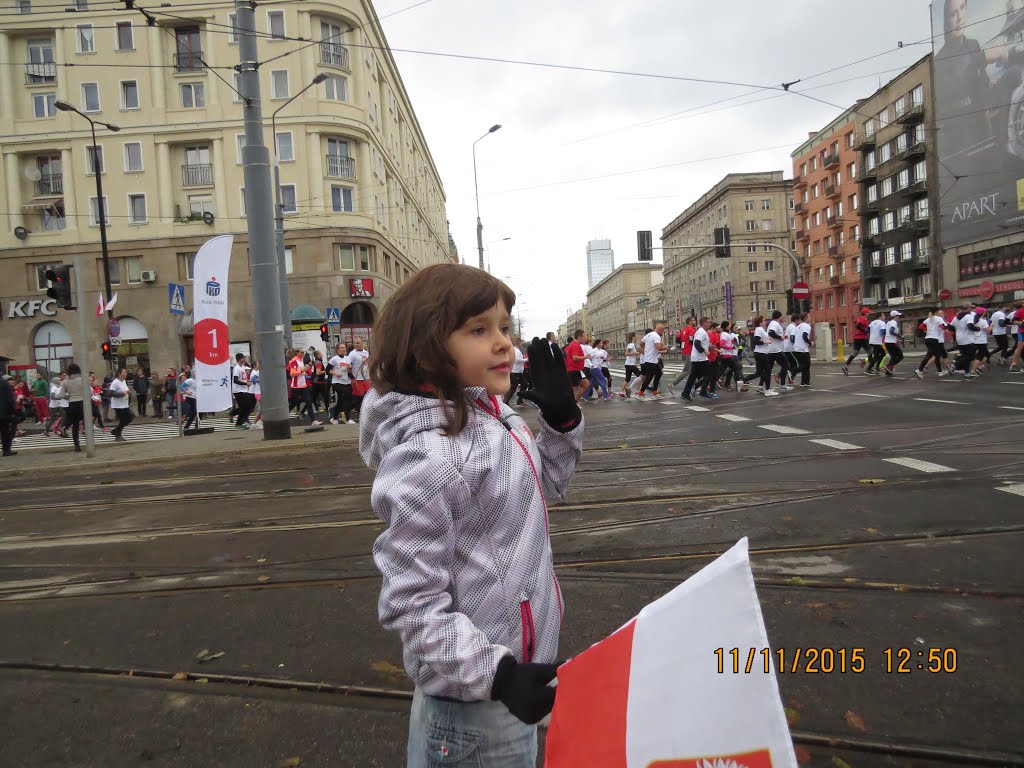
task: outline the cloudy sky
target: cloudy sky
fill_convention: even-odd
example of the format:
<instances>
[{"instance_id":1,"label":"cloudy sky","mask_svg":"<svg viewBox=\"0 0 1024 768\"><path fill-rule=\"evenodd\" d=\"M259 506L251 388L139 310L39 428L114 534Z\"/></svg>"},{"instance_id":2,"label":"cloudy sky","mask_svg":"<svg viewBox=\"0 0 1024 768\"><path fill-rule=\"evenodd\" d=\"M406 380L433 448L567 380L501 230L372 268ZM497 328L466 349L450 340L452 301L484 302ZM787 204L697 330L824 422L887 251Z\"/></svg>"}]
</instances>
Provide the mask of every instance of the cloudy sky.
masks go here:
<instances>
[{"instance_id":1,"label":"cloudy sky","mask_svg":"<svg viewBox=\"0 0 1024 768\"><path fill-rule=\"evenodd\" d=\"M586 241L611 238L617 265L636 260L635 230L653 229L656 246L662 227L728 172L791 170L790 153L807 135L931 50L928 0L811 0L707 2L684 0L431 0L382 21L391 48L641 73L657 77L586 72L399 52L394 54L444 185L452 234L466 262L477 263L471 144L497 122L504 127L476 145L484 242L489 244L491 272L505 279L520 296L526 337L552 330L586 299ZM376 0L381 17L411 6L417 0ZM793 89L838 106L762 88L802 79ZM678 78L720 81L704 84Z\"/></svg>"}]
</instances>

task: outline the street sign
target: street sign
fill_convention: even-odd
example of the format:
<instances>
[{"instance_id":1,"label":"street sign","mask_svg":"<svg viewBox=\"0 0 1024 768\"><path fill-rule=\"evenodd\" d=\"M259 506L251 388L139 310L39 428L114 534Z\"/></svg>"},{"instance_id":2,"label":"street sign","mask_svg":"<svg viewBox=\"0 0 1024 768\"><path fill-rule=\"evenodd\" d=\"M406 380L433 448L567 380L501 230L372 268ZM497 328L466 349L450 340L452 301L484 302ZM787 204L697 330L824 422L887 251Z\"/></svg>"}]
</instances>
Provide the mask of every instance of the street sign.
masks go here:
<instances>
[{"instance_id":1,"label":"street sign","mask_svg":"<svg viewBox=\"0 0 1024 768\"><path fill-rule=\"evenodd\" d=\"M938 298L943 301L949 300L952 296L952 292L948 289L941 289L938 294Z\"/></svg>"},{"instance_id":2,"label":"street sign","mask_svg":"<svg viewBox=\"0 0 1024 768\"><path fill-rule=\"evenodd\" d=\"M995 285L989 280L984 280L979 286L979 296L986 301L992 298L995 293Z\"/></svg>"},{"instance_id":3,"label":"street sign","mask_svg":"<svg viewBox=\"0 0 1024 768\"><path fill-rule=\"evenodd\" d=\"M118 337L120 334L120 327L119 322L115 319L111 319L108 325L108 332L111 337Z\"/></svg>"},{"instance_id":4,"label":"street sign","mask_svg":"<svg viewBox=\"0 0 1024 768\"><path fill-rule=\"evenodd\" d=\"M111 336L109 340L111 347L116 348L120 346L122 342L121 338L117 336Z\"/></svg>"},{"instance_id":5,"label":"street sign","mask_svg":"<svg viewBox=\"0 0 1024 768\"><path fill-rule=\"evenodd\" d=\"M801 281L795 283L792 289L793 298L804 299L809 296L809 287L807 283Z\"/></svg>"},{"instance_id":6,"label":"street sign","mask_svg":"<svg viewBox=\"0 0 1024 768\"><path fill-rule=\"evenodd\" d=\"M327 324L340 324L340 308L336 307L327 307L325 313Z\"/></svg>"},{"instance_id":7,"label":"street sign","mask_svg":"<svg viewBox=\"0 0 1024 768\"><path fill-rule=\"evenodd\" d=\"M168 287L169 291L169 310L172 315L185 315L185 287L183 284L169 283Z\"/></svg>"}]
</instances>

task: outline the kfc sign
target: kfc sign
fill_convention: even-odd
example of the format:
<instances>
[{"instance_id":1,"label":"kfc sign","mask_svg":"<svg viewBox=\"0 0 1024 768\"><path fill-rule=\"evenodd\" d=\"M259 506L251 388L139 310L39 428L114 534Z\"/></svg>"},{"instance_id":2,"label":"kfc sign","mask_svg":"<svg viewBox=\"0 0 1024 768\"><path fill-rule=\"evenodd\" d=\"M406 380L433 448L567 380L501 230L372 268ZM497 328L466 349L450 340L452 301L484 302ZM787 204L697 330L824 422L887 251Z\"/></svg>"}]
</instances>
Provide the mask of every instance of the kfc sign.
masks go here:
<instances>
[{"instance_id":1,"label":"kfc sign","mask_svg":"<svg viewBox=\"0 0 1024 768\"><path fill-rule=\"evenodd\" d=\"M350 295L351 298L374 298L374 292L373 279L357 278L353 278L348 280Z\"/></svg>"}]
</instances>

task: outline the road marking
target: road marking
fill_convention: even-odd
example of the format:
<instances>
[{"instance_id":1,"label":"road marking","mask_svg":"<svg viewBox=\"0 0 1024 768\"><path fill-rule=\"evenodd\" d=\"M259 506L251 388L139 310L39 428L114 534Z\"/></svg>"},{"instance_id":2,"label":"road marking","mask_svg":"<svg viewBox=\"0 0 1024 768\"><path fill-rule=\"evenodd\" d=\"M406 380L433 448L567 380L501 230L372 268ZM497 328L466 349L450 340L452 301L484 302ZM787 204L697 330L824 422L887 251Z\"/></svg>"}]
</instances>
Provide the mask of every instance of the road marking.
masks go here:
<instances>
[{"instance_id":1,"label":"road marking","mask_svg":"<svg viewBox=\"0 0 1024 768\"><path fill-rule=\"evenodd\" d=\"M717 414L718 418L733 422L743 422L750 421L750 418L738 415L732 414Z\"/></svg>"},{"instance_id":2,"label":"road marking","mask_svg":"<svg viewBox=\"0 0 1024 768\"><path fill-rule=\"evenodd\" d=\"M1024 496L1024 484L1019 484L1007 486L997 487L997 490L1021 496Z\"/></svg>"},{"instance_id":3,"label":"road marking","mask_svg":"<svg viewBox=\"0 0 1024 768\"><path fill-rule=\"evenodd\" d=\"M699 406L688 406L687 409L688 410L699 412L707 412L711 410L711 409L705 407Z\"/></svg>"},{"instance_id":4,"label":"road marking","mask_svg":"<svg viewBox=\"0 0 1024 768\"><path fill-rule=\"evenodd\" d=\"M1003 384L1020 385L1024 385L1024 381L1004 381Z\"/></svg>"},{"instance_id":5,"label":"road marking","mask_svg":"<svg viewBox=\"0 0 1024 768\"><path fill-rule=\"evenodd\" d=\"M937 399L917 398L913 398L915 401L937 403L946 404L954 404L965 405L966 403L959 401L953 401Z\"/></svg>"},{"instance_id":6,"label":"road marking","mask_svg":"<svg viewBox=\"0 0 1024 768\"><path fill-rule=\"evenodd\" d=\"M676 406L680 405L680 402L674 399L667 399L662 401L658 401L663 405L669 405Z\"/></svg>"},{"instance_id":7,"label":"road marking","mask_svg":"<svg viewBox=\"0 0 1024 768\"><path fill-rule=\"evenodd\" d=\"M820 376L846 376L846 374L838 373L833 373L819 372L815 375Z\"/></svg>"},{"instance_id":8,"label":"road marking","mask_svg":"<svg viewBox=\"0 0 1024 768\"><path fill-rule=\"evenodd\" d=\"M997 406L1001 409L1024 411L1024 407L1008 406Z\"/></svg>"},{"instance_id":9,"label":"road marking","mask_svg":"<svg viewBox=\"0 0 1024 768\"><path fill-rule=\"evenodd\" d=\"M795 435L810 434L810 431L788 426L771 424L767 424L763 425L758 425L760 428L782 434L793 434Z\"/></svg>"},{"instance_id":10,"label":"road marking","mask_svg":"<svg viewBox=\"0 0 1024 768\"><path fill-rule=\"evenodd\" d=\"M868 397L877 398L884 398L887 396L882 395L867 393L852 393L856 396Z\"/></svg>"},{"instance_id":11,"label":"road marking","mask_svg":"<svg viewBox=\"0 0 1024 768\"><path fill-rule=\"evenodd\" d=\"M836 440L826 439L811 439L810 442L839 450L859 450L864 447Z\"/></svg>"},{"instance_id":12,"label":"road marking","mask_svg":"<svg viewBox=\"0 0 1024 768\"><path fill-rule=\"evenodd\" d=\"M934 473L956 471L952 468L933 463L905 457L887 458L882 460L886 462L903 466L923 472L928 473Z\"/></svg>"}]
</instances>

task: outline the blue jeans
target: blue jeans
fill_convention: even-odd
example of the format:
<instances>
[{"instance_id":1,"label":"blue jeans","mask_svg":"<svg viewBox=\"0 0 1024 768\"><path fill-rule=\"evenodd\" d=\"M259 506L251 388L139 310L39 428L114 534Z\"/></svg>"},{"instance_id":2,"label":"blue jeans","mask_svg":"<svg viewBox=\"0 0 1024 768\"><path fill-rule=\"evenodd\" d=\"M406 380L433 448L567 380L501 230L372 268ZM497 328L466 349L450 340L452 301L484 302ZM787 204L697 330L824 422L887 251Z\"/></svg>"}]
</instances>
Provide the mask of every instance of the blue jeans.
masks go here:
<instances>
[{"instance_id":1,"label":"blue jeans","mask_svg":"<svg viewBox=\"0 0 1024 768\"><path fill-rule=\"evenodd\" d=\"M442 768L448 766L463 768L535 768L537 752L537 727L524 724L511 714L503 703L491 701L459 702L440 699L424 694L417 688L414 697L411 714L406 768Z\"/></svg>"},{"instance_id":2,"label":"blue jeans","mask_svg":"<svg viewBox=\"0 0 1024 768\"><path fill-rule=\"evenodd\" d=\"M590 368L590 385L584 395L585 398L589 398L593 392L600 390L603 396L607 397L609 394L607 382L600 368Z\"/></svg>"}]
</instances>

